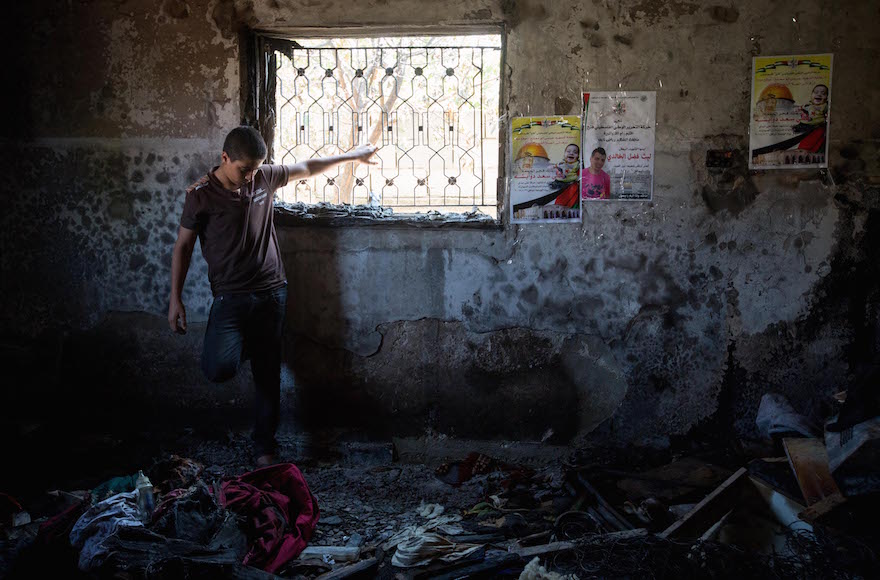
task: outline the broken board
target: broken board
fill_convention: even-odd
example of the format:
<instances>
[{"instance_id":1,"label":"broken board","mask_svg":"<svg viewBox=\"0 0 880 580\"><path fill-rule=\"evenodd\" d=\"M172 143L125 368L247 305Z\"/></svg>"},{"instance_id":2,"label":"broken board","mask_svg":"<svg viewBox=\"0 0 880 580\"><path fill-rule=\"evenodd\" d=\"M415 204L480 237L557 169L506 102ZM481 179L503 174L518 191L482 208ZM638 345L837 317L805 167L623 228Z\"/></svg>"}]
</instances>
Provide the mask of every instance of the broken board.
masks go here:
<instances>
[{"instance_id":1,"label":"broken board","mask_svg":"<svg viewBox=\"0 0 880 580\"><path fill-rule=\"evenodd\" d=\"M660 538L691 540L699 538L719 520L734 507L739 496L742 492L743 486L748 480L746 468L741 468L732 475L695 506L692 510L659 534Z\"/></svg>"},{"instance_id":2,"label":"broken board","mask_svg":"<svg viewBox=\"0 0 880 580\"><path fill-rule=\"evenodd\" d=\"M841 493L830 471L828 461L828 456L824 442L816 438L783 438L783 444L787 457L804 498L809 506L817 503L827 497Z\"/></svg>"}]
</instances>

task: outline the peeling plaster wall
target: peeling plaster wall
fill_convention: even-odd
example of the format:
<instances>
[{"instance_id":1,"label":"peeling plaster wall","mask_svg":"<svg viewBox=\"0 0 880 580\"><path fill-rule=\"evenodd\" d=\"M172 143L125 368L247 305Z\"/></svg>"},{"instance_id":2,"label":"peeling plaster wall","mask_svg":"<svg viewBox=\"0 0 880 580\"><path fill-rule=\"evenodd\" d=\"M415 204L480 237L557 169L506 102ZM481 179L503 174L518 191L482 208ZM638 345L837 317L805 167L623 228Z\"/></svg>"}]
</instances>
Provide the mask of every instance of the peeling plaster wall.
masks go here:
<instances>
[{"instance_id":1,"label":"peeling plaster wall","mask_svg":"<svg viewBox=\"0 0 880 580\"><path fill-rule=\"evenodd\" d=\"M856 366L878 356L877 237L880 113L877 90L880 8L852 0L832 6L817 0L791 7L752 0L729 5L674 1L571 2L524 0L437 2L382 0L359 2L165 0L161 3L109 1L14 8L25 56L13 71L22 90L12 95L19 114L4 130L2 150L17 159L13 195L4 196L0 227L4 333L13 345L3 355L24 381L51 384L59 392L71 376L91 401L118 387L167 409L239 409L249 397L248 375L222 387L206 385L197 373L199 339L210 304L204 261L195 255L185 298L193 328L184 341L163 331L170 257L185 186L213 165L225 132L240 121L240 27L504 23L507 30L507 115L578 113L581 91L621 88L659 91L654 202L587 205L584 225L512 226L496 229L327 228L279 225L279 236L291 284L284 408L295 429L356 428L375 435L437 433L467 437L552 438L556 441L666 444L674 437L712 426L721 434L750 435L759 398L768 389L785 393L801 411L822 415L830 393L846 387ZM752 55L834 52L831 182L812 172L750 174L745 165ZM716 173L704 167L707 149L738 150L735 167ZM105 360L106 344L120 346L111 369ZM28 394L7 393L11 404L28 403Z\"/></svg>"}]
</instances>

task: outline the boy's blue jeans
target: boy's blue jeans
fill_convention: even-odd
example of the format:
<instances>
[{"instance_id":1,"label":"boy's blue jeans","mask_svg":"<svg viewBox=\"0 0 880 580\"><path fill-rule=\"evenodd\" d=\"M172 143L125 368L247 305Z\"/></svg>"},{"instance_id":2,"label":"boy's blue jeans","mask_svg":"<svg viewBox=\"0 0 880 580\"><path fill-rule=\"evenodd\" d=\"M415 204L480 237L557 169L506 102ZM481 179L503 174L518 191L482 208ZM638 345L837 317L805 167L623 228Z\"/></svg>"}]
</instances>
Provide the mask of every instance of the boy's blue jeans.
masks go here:
<instances>
[{"instance_id":1,"label":"boy's blue jeans","mask_svg":"<svg viewBox=\"0 0 880 580\"><path fill-rule=\"evenodd\" d=\"M286 310L287 290L285 286L274 290L252 293L228 294L215 297L211 310L205 336L201 365L204 374L211 382L223 382L235 376L244 360L250 359L255 385L255 423L252 435L258 455L275 453L277 446L275 437L280 415L280 386L281 340Z\"/></svg>"}]
</instances>

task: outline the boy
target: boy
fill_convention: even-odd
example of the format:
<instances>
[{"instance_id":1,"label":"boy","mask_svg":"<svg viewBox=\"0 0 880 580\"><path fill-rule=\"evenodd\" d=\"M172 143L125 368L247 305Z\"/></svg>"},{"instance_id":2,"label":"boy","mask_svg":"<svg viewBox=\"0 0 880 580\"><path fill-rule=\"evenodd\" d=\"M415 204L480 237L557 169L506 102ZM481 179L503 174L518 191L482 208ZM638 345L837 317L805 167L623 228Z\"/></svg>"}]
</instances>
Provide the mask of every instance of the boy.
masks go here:
<instances>
[{"instance_id":1,"label":"boy","mask_svg":"<svg viewBox=\"0 0 880 580\"><path fill-rule=\"evenodd\" d=\"M590 163L590 167L583 171L581 182L582 184L582 199L610 199L610 176L603 169L606 159L606 153L604 148L598 147L591 152Z\"/></svg>"},{"instance_id":2,"label":"boy","mask_svg":"<svg viewBox=\"0 0 880 580\"><path fill-rule=\"evenodd\" d=\"M177 240L173 249L168 319L171 330L183 334L187 329L186 314L181 295L196 239L200 241L203 255L208 265L209 277L214 298L206 330L201 365L205 377L214 382L222 382L234 377L243 359L250 358L256 390L256 414L253 435L259 467L275 463L277 444L275 437L280 415L280 386L281 340L287 298L286 279L273 221L273 198L275 190L294 180L307 178L349 161L371 164L377 148L369 144L342 155L313 159L290 165L262 165L268 151L264 139L254 128L242 126L231 130L224 142L220 164L187 189Z\"/></svg>"}]
</instances>

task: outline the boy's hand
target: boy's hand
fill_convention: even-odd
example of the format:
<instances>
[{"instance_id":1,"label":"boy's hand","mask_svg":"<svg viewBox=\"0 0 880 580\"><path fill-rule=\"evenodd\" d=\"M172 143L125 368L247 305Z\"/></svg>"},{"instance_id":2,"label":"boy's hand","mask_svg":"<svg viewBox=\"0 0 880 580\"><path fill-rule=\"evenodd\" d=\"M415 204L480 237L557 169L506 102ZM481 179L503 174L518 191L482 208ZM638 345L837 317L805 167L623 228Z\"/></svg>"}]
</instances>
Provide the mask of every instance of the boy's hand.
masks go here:
<instances>
[{"instance_id":1,"label":"boy's hand","mask_svg":"<svg viewBox=\"0 0 880 580\"><path fill-rule=\"evenodd\" d=\"M170 302L168 314L168 321L171 329L178 334L185 334L187 325L185 308L181 300L177 299L172 299Z\"/></svg>"},{"instance_id":2,"label":"boy's hand","mask_svg":"<svg viewBox=\"0 0 880 580\"><path fill-rule=\"evenodd\" d=\"M350 152L350 155L353 161L370 165L378 165L378 161L372 158L379 149L374 145L371 144L358 147Z\"/></svg>"}]
</instances>

